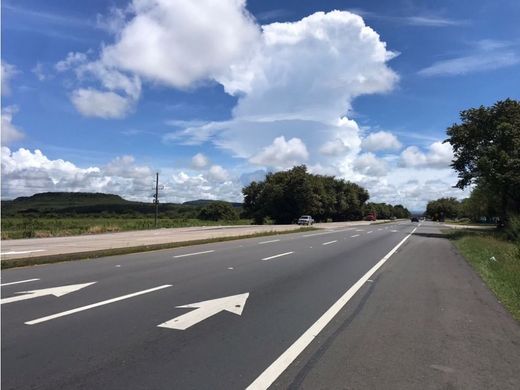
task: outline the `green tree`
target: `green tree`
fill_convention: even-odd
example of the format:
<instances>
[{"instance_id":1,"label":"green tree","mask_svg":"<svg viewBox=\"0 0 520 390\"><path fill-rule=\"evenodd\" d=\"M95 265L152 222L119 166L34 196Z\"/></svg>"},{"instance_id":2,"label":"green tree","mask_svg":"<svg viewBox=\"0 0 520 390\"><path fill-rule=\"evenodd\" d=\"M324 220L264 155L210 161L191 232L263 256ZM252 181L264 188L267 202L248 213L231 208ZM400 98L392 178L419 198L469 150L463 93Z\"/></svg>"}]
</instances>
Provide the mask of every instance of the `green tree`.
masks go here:
<instances>
[{"instance_id":1,"label":"green tree","mask_svg":"<svg viewBox=\"0 0 520 390\"><path fill-rule=\"evenodd\" d=\"M239 218L239 214L237 210L233 206L226 202L220 201L215 201L217 202L212 202L202 208L199 213L198 218L204 220L208 220L217 221L222 220L227 221L236 220Z\"/></svg>"},{"instance_id":2,"label":"green tree","mask_svg":"<svg viewBox=\"0 0 520 390\"><path fill-rule=\"evenodd\" d=\"M459 179L456 186L462 189L474 184L487 193L487 197L497 202L499 215L503 220L507 221L507 216L520 212L520 102L508 99L496 103L490 107L480 107L462 111L460 115L462 123L453 125L447 129L448 138L444 141L452 145L454 152L452 167L457 171Z\"/></svg>"}]
</instances>

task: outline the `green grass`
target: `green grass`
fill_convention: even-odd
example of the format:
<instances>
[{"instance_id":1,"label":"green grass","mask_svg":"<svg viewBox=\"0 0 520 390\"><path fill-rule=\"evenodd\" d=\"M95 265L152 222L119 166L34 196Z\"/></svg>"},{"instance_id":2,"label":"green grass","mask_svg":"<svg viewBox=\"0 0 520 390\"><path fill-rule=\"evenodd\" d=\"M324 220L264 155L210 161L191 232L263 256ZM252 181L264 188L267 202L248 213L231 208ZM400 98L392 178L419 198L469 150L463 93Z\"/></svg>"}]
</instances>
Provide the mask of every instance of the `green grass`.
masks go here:
<instances>
[{"instance_id":1,"label":"green grass","mask_svg":"<svg viewBox=\"0 0 520 390\"><path fill-rule=\"evenodd\" d=\"M126 231L152 229L155 227L153 217L144 218L134 217L120 217L116 216L102 217L58 217L52 218L40 217L36 218L18 217L12 217L8 216L1 219L1 239L8 239L30 238L41 237L51 237ZM197 219L180 219L160 218L158 224L158 228L167 228L201 226L230 225L246 225L251 223L251 220L224 221L205 221Z\"/></svg>"},{"instance_id":2,"label":"green grass","mask_svg":"<svg viewBox=\"0 0 520 390\"><path fill-rule=\"evenodd\" d=\"M520 321L520 244L505 240L500 234L487 232L467 232L458 231L450 234L451 238L460 252L474 268L497 297L518 321Z\"/></svg>"},{"instance_id":3,"label":"green grass","mask_svg":"<svg viewBox=\"0 0 520 390\"><path fill-rule=\"evenodd\" d=\"M86 252L82 252L52 255L4 260L1 261L1 269L29 266L40 264L44 264L86 259L91 259L110 256L168 249L189 246L228 241L243 239L303 232L320 230L312 227L295 227L295 230L281 231L270 231L239 236L230 236L179 242L165 243L131 247L116 248Z\"/></svg>"}]
</instances>

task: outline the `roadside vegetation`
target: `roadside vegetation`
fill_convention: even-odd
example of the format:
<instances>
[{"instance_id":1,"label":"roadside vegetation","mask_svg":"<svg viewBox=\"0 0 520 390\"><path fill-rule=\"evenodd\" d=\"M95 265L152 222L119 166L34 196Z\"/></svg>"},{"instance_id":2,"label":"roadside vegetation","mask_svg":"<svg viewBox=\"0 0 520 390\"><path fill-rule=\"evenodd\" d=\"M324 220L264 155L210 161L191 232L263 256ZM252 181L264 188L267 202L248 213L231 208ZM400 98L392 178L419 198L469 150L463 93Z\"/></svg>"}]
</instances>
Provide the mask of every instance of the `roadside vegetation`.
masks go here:
<instances>
[{"instance_id":1,"label":"roadside vegetation","mask_svg":"<svg viewBox=\"0 0 520 390\"><path fill-rule=\"evenodd\" d=\"M395 206L383 203L368 203L369 195L367 190L357 184L330 176L308 173L305 165L294 167L290 170L274 173L268 173L264 181L254 181L243 189L244 199L244 216L251 218L258 224L267 223L271 221L278 223L293 223L302 215L310 215L318 222L361 220L370 213L376 213L378 219L401 218L406 218L410 216L410 212L400 204Z\"/></svg>"},{"instance_id":2,"label":"roadside vegetation","mask_svg":"<svg viewBox=\"0 0 520 390\"><path fill-rule=\"evenodd\" d=\"M456 246L460 252L474 268L497 297L518 321L520 321L520 244L509 239L506 234L495 232L479 232L457 231L450 234Z\"/></svg>"},{"instance_id":3,"label":"roadside vegetation","mask_svg":"<svg viewBox=\"0 0 520 390\"><path fill-rule=\"evenodd\" d=\"M463 189L470 186L473 188L469 198L460 201L454 198L443 198L430 201L427 206L426 215L434 220L455 219L462 222L494 223L497 228L490 231L469 232L460 230L449 234L461 253L476 270L502 303L510 310L514 317L520 321L520 102L508 99L496 103L490 107L474 108L460 112L461 123L453 125L447 129L448 139L454 150L454 158L451 166L458 174L458 181L456 187Z\"/></svg>"}]
</instances>

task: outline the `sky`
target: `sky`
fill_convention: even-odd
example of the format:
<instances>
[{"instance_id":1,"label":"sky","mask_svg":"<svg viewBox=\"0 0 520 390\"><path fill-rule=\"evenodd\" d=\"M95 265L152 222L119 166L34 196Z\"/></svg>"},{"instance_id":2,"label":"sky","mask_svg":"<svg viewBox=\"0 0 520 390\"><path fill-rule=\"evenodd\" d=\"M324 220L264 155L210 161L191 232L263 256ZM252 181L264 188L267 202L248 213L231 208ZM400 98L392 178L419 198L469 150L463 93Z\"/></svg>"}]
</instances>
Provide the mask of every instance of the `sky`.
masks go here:
<instances>
[{"instance_id":1,"label":"sky","mask_svg":"<svg viewBox=\"0 0 520 390\"><path fill-rule=\"evenodd\" d=\"M520 98L520 3L516 0L361 1L179 0L87 1L49 0L3 0L1 5L2 147L2 200L48 191L80 191L116 193L130 200L151 201L156 171L160 178L162 202L181 202L197 199L242 200L241 188L254 180L262 180L267 172L278 172L304 163L312 173L331 175L360 184L369 191L371 201L404 205L414 211L423 209L428 201L445 196L466 197L470 192L453 188L458 176L449 166L454 154L446 138L446 128L459 121L459 111L509 98Z\"/></svg>"}]
</instances>

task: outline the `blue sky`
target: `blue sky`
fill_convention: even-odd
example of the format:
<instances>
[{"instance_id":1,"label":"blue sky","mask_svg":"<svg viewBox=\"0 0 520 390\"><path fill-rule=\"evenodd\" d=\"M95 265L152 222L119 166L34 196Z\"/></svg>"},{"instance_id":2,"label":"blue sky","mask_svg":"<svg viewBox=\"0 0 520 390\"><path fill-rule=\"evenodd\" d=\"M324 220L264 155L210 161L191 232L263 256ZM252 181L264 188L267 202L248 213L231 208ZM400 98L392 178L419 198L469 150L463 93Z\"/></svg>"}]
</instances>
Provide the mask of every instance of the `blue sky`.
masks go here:
<instances>
[{"instance_id":1,"label":"blue sky","mask_svg":"<svg viewBox=\"0 0 520 390\"><path fill-rule=\"evenodd\" d=\"M165 202L207 198L241 201L241 187L253 179L261 179L265 172L283 170L304 162L311 172L334 175L365 185L374 201L404 204L413 209L421 209L428 200L443 196L464 197L467 193L452 188L457 176L450 170L451 150L444 140L446 127L457 121L459 111L510 97L517 99L520 88L520 3L514 0L482 1L247 1L196 2L148 0L120 1L2 1L2 199L44 191L97 191L117 193L129 199L150 200L154 171L160 172Z\"/></svg>"}]
</instances>

